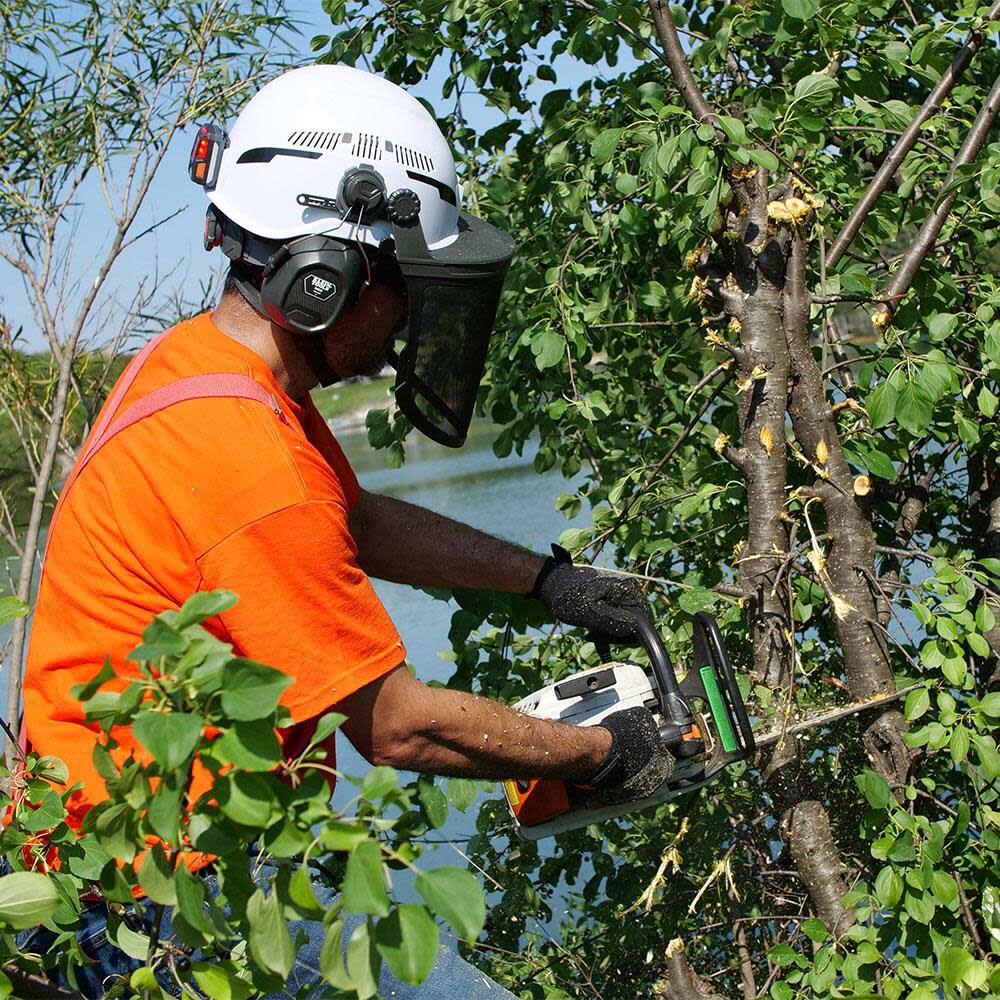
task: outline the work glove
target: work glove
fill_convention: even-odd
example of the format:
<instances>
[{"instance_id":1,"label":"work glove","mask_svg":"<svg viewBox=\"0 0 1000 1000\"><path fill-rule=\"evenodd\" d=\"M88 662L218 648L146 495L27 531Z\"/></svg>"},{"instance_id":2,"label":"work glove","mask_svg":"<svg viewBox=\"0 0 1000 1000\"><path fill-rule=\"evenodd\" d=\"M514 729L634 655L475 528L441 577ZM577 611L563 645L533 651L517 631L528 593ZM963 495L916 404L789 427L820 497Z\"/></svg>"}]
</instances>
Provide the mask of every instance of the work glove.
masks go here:
<instances>
[{"instance_id":1,"label":"work glove","mask_svg":"<svg viewBox=\"0 0 1000 1000\"><path fill-rule=\"evenodd\" d=\"M553 555L547 558L537 577L529 596L540 600L559 622L589 629L600 639L628 640L635 636L635 617L642 615L651 620L648 601L637 581L629 577L603 572L590 566L575 566L569 552L560 546L552 545Z\"/></svg>"},{"instance_id":2,"label":"work glove","mask_svg":"<svg viewBox=\"0 0 1000 1000\"><path fill-rule=\"evenodd\" d=\"M578 784L591 793L590 800L594 805L610 805L640 801L654 794L672 775L675 760L661 739L656 721L648 709L640 706L613 712L598 723L612 733L612 744L605 759L588 779Z\"/></svg>"}]
</instances>

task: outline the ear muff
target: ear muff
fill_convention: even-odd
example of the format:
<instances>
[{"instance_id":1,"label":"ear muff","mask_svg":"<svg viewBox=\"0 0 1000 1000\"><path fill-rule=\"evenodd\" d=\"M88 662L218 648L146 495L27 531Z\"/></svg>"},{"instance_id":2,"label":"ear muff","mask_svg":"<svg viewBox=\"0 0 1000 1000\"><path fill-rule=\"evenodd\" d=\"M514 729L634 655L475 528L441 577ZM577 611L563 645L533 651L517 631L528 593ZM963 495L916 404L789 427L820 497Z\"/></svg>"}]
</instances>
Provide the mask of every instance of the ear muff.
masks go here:
<instances>
[{"instance_id":1,"label":"ear muff","mask_svg":"<svg viewBox=\"0 0 1000 1000\"><path fill-rule=\"evenodd\" d=\"M301 335L323 334L332 326L345 308L355 303L366 282L368 270L363 254L356 247L322 236L309 236L284 245L275 252L264 269L260 294L261 304L271 321L293 333Z\"/></svg>"}]
</instances>

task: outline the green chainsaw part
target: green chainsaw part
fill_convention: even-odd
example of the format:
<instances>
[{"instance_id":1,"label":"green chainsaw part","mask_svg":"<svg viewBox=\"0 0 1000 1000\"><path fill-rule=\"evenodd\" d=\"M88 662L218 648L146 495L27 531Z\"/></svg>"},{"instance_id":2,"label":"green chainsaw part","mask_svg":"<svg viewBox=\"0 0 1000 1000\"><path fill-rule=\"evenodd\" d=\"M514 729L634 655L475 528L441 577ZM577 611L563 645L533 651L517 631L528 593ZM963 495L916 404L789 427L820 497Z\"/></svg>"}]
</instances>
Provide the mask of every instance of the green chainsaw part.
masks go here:
<instances>
[{"instance_id":1,"label":"green chainsaw part","mask_svg":"<svg viewBox=\"0 0 1000 1000\"><path fill-rule=\"evenodd\" d=\"M701 667L699 673L709 702L711 714L724 750L728 752L735 752L737 748L737 743L729 721L728 713L721 693L717 684L713 669L709 666Z\"/></svg>"}]
</instances>

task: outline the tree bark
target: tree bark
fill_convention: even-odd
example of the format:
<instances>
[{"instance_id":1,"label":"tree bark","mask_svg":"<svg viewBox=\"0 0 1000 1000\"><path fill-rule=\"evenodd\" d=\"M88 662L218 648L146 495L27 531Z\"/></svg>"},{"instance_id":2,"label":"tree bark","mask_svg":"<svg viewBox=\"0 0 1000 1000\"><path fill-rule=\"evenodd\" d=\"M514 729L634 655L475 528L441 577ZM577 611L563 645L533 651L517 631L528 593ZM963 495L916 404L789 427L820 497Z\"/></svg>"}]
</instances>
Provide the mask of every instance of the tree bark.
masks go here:
<instances>
[{"instance_id":1,"label":"tree bark","mask_svg":"<svg viewBox=\"0 0 1000 1000\"><path fill-rule=\"evenodd\" d=\"M666 950L664 975L656 989L659 995L667 1000L727 1000L724 995L716 992L713 986L700 979L691 968L687 960L683 942L679 938L671 941Z\"/></svg>"},{"instance_id":2,"label":"tree bark","mask_svg":"<svg viewBox=\"0 0 1000 1000\"><path fill-rule=\"evenodd\" d=\"M794 432L803 451L820 470L814 489L823 502L830 541L825 568L832 607L832 622L843 651L845 676L851 695L860 701L897 689L889 660L887 642L878 620L877 593L870 582L875 579L875 540L866 498L855 493L854 478L844 452L833 409L826 395L822 374L812 351L808 327L808 293L806 289L805 240L800 232L794 233L785 296L785 329L791 365L789 412ZM865 728L865 744L874 766L894 788L905 784L912 756L902 741L906 721L896 709L878 714Z\"/></svg>"},{"instance_id":3,"label":"tree bark","mask_svg":"<svg viewBox=\"0 0 1000 1000\"><path fill-rule=\"evenodd\" d=\"M948 68L939 80L882 164L832 245L827 255L827 266L832 268L837 264L851 244L877 200L887 187L918 139L925 122L939 110L941 102L947 97L972 60L986 34L977 27L971 32ZM1000 16L1000 2L994 4L985 20L993 20Z\"/></svg>"},{"instance_id":4,"label":"tree bark","mask_svg":"<svg viewBox=\"0 0 1000 1000\"><path fill-rule=\"evenodd\" d=\"M842 900L848 889L847 870L841 859L832 831L828 813L821 802L810 798L799 784L801 765L797 737L790 737L777 745L765 774L768 789L774 798L776 810L780 815L782 832L788 845L799 877L808 891L814 910L835 937L843 934L856 920L855 911L844 906Z\"/></svg>"},{"instance_id":5,"label":"tree bark","mask_svg":"<svg viewBox=\"0 0 1000 1000\"><path fill-rule=\"evenodd\" d=\"M988 558L1000 559L1000 469L997 465L995 453L981 442L980 447L970 453L968 462L969 504L973 553L976 559ZM993 627L985 631L984 636L990 648L990 655L984 659L979 676L982 693L1000 688L1000 598L987 593L982 599L993 613L995 620Z\"/></svg>"}]
</instances>

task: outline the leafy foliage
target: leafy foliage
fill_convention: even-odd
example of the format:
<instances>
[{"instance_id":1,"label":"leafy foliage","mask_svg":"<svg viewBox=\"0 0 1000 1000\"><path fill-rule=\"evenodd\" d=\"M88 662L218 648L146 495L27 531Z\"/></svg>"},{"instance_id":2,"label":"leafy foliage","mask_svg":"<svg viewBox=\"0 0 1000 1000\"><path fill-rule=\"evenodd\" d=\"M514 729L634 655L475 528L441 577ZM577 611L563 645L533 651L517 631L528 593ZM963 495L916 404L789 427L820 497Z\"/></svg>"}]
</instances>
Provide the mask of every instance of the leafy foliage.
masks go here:
<instances>
[{"instance_id":1,"label":"leafy foliage","mask_svg":"<svg viewBox=\"0 0 1000 1000\"><path fill-rule=\"evenodd\" d=\"M481 0L424 0L406 5L328 0L332 33L313 42L324 60L367 63L397 82L442 81L437 117L458 150L467 206L515 235L518 248L480 402L500 428L494 448L501 457L537 439L536 468L558 468L581 483L558 503L570 515L589 505L592 527L565 531L560 541L582 556L645 574L661 625L678 655L690 640L689 614L705 608L720 617L761 717L831 704L858 678L846 669L845 622L857 620L897 682L924 682L906 703L916 760L899 788L886 786L867 723L845 722L805 740L791 785L828 815L852 888L845 901L854 927L831 932L812 912L792 839L795 810L754 771L725 780L698 799L535 847L507 838L499 806L484 806L472 852L501 885L490 913L493 970L528 996L647 997L664 985L663 942L685 937L691 960L724 991L775 997L980 995L995 990L996 779L993 701L1000 662L1000 546L997 411L1000 388L996 216L1000 153L994 126L977 160L948 171L1000 69L995 22L980 5L782 2L670 5L685 58L715 117L703 120L678 92L650 10L618 1L502 4ZM594 648L558 634L517 634L529 613L509 604L462 594L451 632L456 684L512 699L597 658ZM985 39L962 77L933 110L893 181L868 212L848 251L829 264L832 240L972 29ZM808 361L819 368L819 396L803 407L785 370L790 352L781 324L792 286L802 292ZM917 242L919 227L952 191L959 196L911 284L888 306L880 296ZM369 416L370 439L400 461L405 430L383 413ZM745 192L760 182L767 212L752 243ZM769 658L787 657L791 669L777 685L760 674ZM760 481L774 475L779 499L761 512ZM753 423L772 392L781 418L765 426ZM773 527L780 549L749 539L754 524ZM845 496L854 518L848 532L830 511ZM771 576L749 586L755 560L773 558ZM759 306L769 282L774 292L768 331ZM883 854L883 843L902 837L914 853ZM844 582L865 592L871 610L860 613ZM793 245L802 248L803 274L787 271Z\"/></svg>"},{"instance_id":2,"label":"leafy foliage","mask_svg":"<svg viewBox=\"0 0 1000 1000\"><path fill-rule=\"evenodd\" d=\"M181 988L218 1000L262 995L283 987L296 961L295 921L318 921L325 936L321 961L323 979L343 996L372 997L383 960L402 981L420 983L437 958L440 918L460 937L475 941L486 919L482 891L475 877L459 868L416 869L413 836L427 829L413 790L401 787L392 768L376 768L361 783L354 816L333 812L330 803L330 779L336 774L325 745L345 717L332 712L319 719L311 744L294 761L283 760L276 734L291 722L278 700L290 680L276 669L238 658L201 626L203 621L235 603L233 593L216 591L196 594L179 609L156 616L130 660L135 669L120 675L108 665L75 692L102 734L94 756L107 787L108 799L87 812L81 832L68 827L66 804L74 792L61 761L29 754L3 801L13 812L0 837L0 850L15 871L0 879L0 960L11 973L39 976L53 970L70 986L84 957L74 935L81 908L96 887L108 912L109 939L121 952L123 995L155 998ZM416 870L416 888L423 902L396 903L389 894L392 868ZM42 954L19 950L13 932L40 923L51 932ZM147 752L122 758L114 733L128 725ZM210 896L194 870L211 859L220 893ZM360 922L344 923L349 913L365 915ZM0 977L7 996L11 981Z\"/></svg>"}]
</instances>

